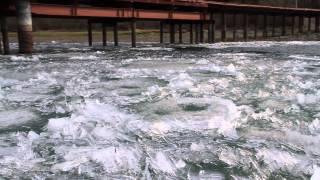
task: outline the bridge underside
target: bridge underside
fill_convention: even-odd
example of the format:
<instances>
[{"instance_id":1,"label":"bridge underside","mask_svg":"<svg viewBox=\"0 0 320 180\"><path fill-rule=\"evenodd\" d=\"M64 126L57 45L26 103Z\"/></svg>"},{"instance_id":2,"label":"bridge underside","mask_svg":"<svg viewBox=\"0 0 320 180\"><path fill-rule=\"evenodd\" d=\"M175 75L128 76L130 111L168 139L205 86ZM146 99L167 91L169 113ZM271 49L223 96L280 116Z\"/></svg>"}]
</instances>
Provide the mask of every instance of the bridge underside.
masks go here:
<instances>
[{"instance_id":1,"label":"bridge underside","mask_svg":"<svg viewBox=\"0 0 320 180\"><path fill-rule=\"evenodd\" d=\"M136 46L135 30L136 26L135 22L141 20L160 21L160 42L163 42L163 27L164 23L170 24L170 43L175 43L175 25L179 25L179 42L182 42L181 38L182 24L186 24L190 25L190 44L195 37L195 42L204 42L203 37L204 27L207 27L208 34L208 38L207 42L211 43L215 41L215 21L218 17L221 23L221 40L226 41L227 21L226 14L233 14L233 25L237 24L236 17L240 15L243 16L243 39L247 41L248 35L249 17L256 16L263 16L263 36L267 37L268 16L273 17L273 25L275 22L274 17L278 16L282 17L282 30L281 35L286 35L287 18L291 18L292 34L294 33L295 21L295 17L299 17L299 32L303 32L304 17L309 18L309 25L311 28L311 18L315 19L314 24L316 32L319 32L319 24L320 10L316 9L306 9L277 7L237 4L218 2L210 0L107 0L72 0L68 1L62 0L30 0L26 0L12 1L9 0L0 2L0 12L4 52L9 54L6 24L5 16L17 16L20 50L21 53L32 53L32 17L63 18L71 18L88 19L88 36L89 44L92 45L92 34L91 23L103 23L107 22L113 26L115 35L117 35L117 22L122 21L126 21L130 22L132 41L132 46ZM258 18L255 18L254 33L254 38L257 39ZM234 40L236 40L235 35L236 28L233 27ZM115 44L117 45L118 37L115 37Z\"/></svg>"}]
</instances>

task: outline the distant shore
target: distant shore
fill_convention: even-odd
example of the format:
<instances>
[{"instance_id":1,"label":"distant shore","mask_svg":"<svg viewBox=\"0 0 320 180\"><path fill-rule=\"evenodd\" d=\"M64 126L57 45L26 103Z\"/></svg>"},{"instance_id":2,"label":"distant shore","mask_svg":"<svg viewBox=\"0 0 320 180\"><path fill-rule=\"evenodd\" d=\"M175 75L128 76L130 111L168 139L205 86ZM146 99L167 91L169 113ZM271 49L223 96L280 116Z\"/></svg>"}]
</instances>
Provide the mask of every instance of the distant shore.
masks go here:
<instances>
[{"instance_id":1,"label":"distant shore","mask_svg":"<svg viewBox=\"0 0 320 180\"><path fill-rule=\"evenodd\" d=\"M83 31L76 32L64 31L38 31L34 33L34 40L36 43L43 42L50 42L54 41L61 42L79 42L77 43L87 42L87 32ZM316 41L320 40L320 34L311 33L297 34L293 36L287 35L289 36L284 36L280 37L279 34L280 30L275 37L261 38L262 32L258 33L259 40L285 41L290 41L294 40L303 41ZM137 30L137 42L159 42L159 30ZM130 35L130 31L119 31L119 42L130 42L131 38ZM102 33L97 31L93 32L93 42L102 42ZM13 32L9 33L10 42L17 42L17 33ZM184 31L183 36L183 42L188 43L189 41L189 33ZM113 42L113 33L110 31L108 31L107 36L108 41ZM237 41L243 41L241 29L237 33ZM215 38L217 42L221 40L219 31L218 29ZM232 41L232 32L227 32L228 41ZM249 41L253 41L253 32L249 32ZM165 42L169 42L169 34L165 32ZM176 41L178 41L178 32L176 35ZM205 40L207 35L205 31ZM271 31L268 35L271 36Z\"/></svg>"}]
</instances>

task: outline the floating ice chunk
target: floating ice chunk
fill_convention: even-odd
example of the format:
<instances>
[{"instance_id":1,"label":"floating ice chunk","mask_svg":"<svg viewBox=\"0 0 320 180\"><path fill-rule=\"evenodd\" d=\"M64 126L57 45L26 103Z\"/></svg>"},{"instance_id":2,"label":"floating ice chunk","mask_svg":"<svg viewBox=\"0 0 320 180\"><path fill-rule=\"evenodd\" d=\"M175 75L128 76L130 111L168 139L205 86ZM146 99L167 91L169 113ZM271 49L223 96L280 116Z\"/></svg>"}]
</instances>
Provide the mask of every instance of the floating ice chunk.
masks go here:
<instances>
[{"instance_id":1,"label":"floating ice chunk","mask_svg":"<svg viewBox=\"0 0 320 180\"><path fill-rule=\"evenodd\" d=\"M310 180L319 180L320 178L320 167L316 165L313 166L314 172Z\"/></svg>"},{"instance_id":2,"label":"floating ice chunk","mask_svg":"<svg viewBox=\"0 0 320 180\"><path fill-rule=\"evenodd\" d=\"M148 87L147 92L143 93L143 95L147 96L151 98L151 97L161 95L162 91L162 89L157 85L153 85L155 86Z\"/></svg>"},{"instance_id":3,"label":"floating ice chunk","mask_svg":"<svg viewBox=\"0 0 320 180\"><path fill-rule=\"evenodd\" d=\"M194 151L199 151L200 152L205 149L205 145L201 143L197 144L196 143L192 143L190 147L191 150Z\"/></svg>"},{"instance_id":4,"label":"floating ice chunk","mask_svg":"<svg viewBox=\"0 0 320 180\"><path fill-rule=\"evenodd\" d=\"M37 116L32 112L28 110L20 109L16 109L18 110L12 110L0 111L0 129L5 128L11 126L20 125L29 121L35 120Z\"/></svg>"},{"instance_id":5,"label":"floating ice chunk","mask_svg":"<svg viewBox=\"0 0 320 180\"><path fill-rule=\"evenodd\" d=\"M311 133L316 134L316 133L320 133L320 120L317 118L308 126Z\"/></svg>"},{"instance_id":6,"label":"floating ice chunk","mask_svg":"<svg viewBox=\"0 0 320 180\"><path fill-rule=\"evenodd\" d=\"M231 73L236 73L236 69L234 65L232 64L231 64L227 66L226 69L227 70Z\"/></svg>"},{"instance_id":7,"label":"floating ice chunk","mask_svg":"<svg viewBox=\"0 0 320 180\"><path fill-rule=\"evenodd\" d=\"M311 94L303 94L299 93L298 95L297 93L297 100L299 104L315 104L319 102L320 100L320 96Z\"/></svg>"},{"instance_id":8,"label":"floating ice chunk","mask_svg":"<svg viewBox=\"0 0 320 180\"><path fill-rule=\"evenodd\" d=\"M137 150L133 148L121 146L122 147L110 147L103 149L97 150L90 152L93 154L89 157L94 161L100 163L103 165L105 171L109 173L122 172L130 171L139 172L141 168L139 162L141 157L141 153Z\"/></svg>"},{"instance_id":9,"label":"floating ice chunk","mask_svg":"<svg viewBox=\"0 0 320 180\"><path fill-rule=\"evenodd\" d=\"M10 57L11 61L39 61L40 58L42 58L42 56L34 55L32 56L12 56Z\"/></svg>"},{"instance_id":10,"label":"floating ice chunk","mask_svg":"<svg viewBox=\"0 0 320 180\"><path fill-rule=\"evenodd\" d=\"M209 64L209 61L205 59L201 59L201 60L196 62L196 64L203 65Z\"/></svg>"},{"instance_id":11,"label":"floating ice chunk","mask_svg":"<svg viewBox=\"0 0 320 180\"><path fill-rule=\"evenodd\" d=\"M270 149L262 148L264 149L259 149L257 152L257 157L263 160L269 167L272 171L280 169L283 169L291 171L295 168L300 164L302 163L303 165L303 162L295 156L289 153L290 152L281 151L274 149Z\"/></svg>"},{"instance_id":12,"label":"floating ice chunk","mask_svg":"<svg viewBox=\"0 0 320 180\"><path fill-rule=\"evenodd\" d=\"M99 59L99 57L92 55L88 55L90 56L75 56L68 58L71 60L95 60Z\"/></svg>"},{"instance_id":13,"label":"floating ice chunk","mask_svg":"<svg viewBox=\"0 0 320 180\"><path fill-rule=\"evenodd\" d=\"M185 91L190 89L194 87L195 83L194 84L194 79L193 79L186 73L181 73L176 77L172 78L169 83L169 87L173 90L180 90Z\"/></svg>"},{"instance_id":14,"label":"floating ice chunk","mask_svg":"<svg viewBox=\"0 0 320 180\"><path fill-rule=\"evenodd\" d=\"M165 122L161 121L157 122L156 122L152 124L151 131L156 134L164 134L170 131L171 129L170 125Z\"/></svg>"},{"instance_id":15,"label":"floating ice chunk","mask_svg":"<svg viewBox=\"0 0 320 180\"><path fill-rule=\"evenodd\" d=\"M90 160L86 157L81 156L76 159L60 163L53 165L52 168L53 171L61 171L68 172L75 168L78 168L80 165L89 161Z\"/></svg>"},{"instance_id":16,"label":"floating ice chunk","mask_svg":"<svg viewBox=\"0 0 320 180\"><path fill-rule=\"evenodd\" d=\"M171 175L175 174L176 168L174 164L170 158L166 156L167 155L162 152L157 152L155 156L151 158L151 165L153 169L164 172L165 173L171 174Z\"/></svg>"}]
</instances>

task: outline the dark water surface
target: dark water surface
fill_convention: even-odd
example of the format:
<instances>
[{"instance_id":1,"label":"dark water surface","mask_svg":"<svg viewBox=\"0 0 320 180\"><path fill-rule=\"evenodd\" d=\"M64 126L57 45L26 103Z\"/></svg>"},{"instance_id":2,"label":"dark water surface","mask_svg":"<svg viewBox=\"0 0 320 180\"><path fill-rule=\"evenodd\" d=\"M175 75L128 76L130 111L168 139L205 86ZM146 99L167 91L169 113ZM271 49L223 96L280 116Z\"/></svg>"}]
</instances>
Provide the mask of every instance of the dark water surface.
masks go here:
<instances>
[{"instance_id":1,"label":"dark water surface","mask_svg":"<svg viewBox=\"0 0 320 180\"><path fill-rule=\"evenodd\" d=\"M99 46L89 49L85 44L47 43L35 45L38 53L31 56L0 56L0 178L11 179L162 179L307 179L319 180L320 171L320 42L253 42L251 43L229 43L209 45L160 47L154 44L140 44L140 48L131 49L127 47L99 49Z\"/></svg>"}]
</instances>

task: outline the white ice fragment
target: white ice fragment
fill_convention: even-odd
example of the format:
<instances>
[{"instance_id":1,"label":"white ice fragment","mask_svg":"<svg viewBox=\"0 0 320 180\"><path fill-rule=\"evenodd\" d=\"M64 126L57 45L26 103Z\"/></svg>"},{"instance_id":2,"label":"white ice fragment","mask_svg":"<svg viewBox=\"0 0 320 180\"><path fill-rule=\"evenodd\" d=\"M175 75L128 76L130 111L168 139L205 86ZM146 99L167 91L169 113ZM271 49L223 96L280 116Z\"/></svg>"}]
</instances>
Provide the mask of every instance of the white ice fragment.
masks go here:
<instances>
[{"instance_id":1,"label":"white ice fragment","mask_svg":"<svg viewBox=\"0 0 320 180\"><path fill-rule=\"evenodd\" d=\"M320 167L316 165L313 166L314 172L310 180L320 180Z\"/></svg>"},{"instance_id":2,"label":"white ice fragment","mask_svg":"<svg viewBox=\"0 0 320 180\"><path fill-rule=\"evenodd\" d=\"M162 152L157 152L155 156L156 157L151 158L151 165L155 170L159 170L166 173L174 175L173 174L175 173L176 169L175 165L172 163L171 159L170 159Z\"/></svg>"},{"instance_id":3,"label":"white ice fragment","mask_svg":"<svg viewBox=\"0 0 320 180\"><path fill-rule=\"evenodd\" d=\"M169 87L173 90L180 90L185 91L190 89L194 87L194 83L195 84L193 79L186 73L180 73L179 75L171 79L169 83Z\"/></svg>"},{"instance_id":4,"label":"white ice fragment","mask_svg":"<svg viewBox=\"0 0 320 180\"><path fill-rule=\"evenodd\" d=\"M314 134L319 133L320 133L320 121L317 117L308 127L309 127L309 131Z\"/></svg>"},{"instance_id":5,"label":"white ice fragment","mask_svg":"<svg viewBox=\"0 0 320 180\"><path fill-rule=\"evenodd\" d=\"M90 56L75 56L68 58L71 60L95 60L99 59L99 57L92 55L88 55Z\"/></svg>"}]
</instances>

